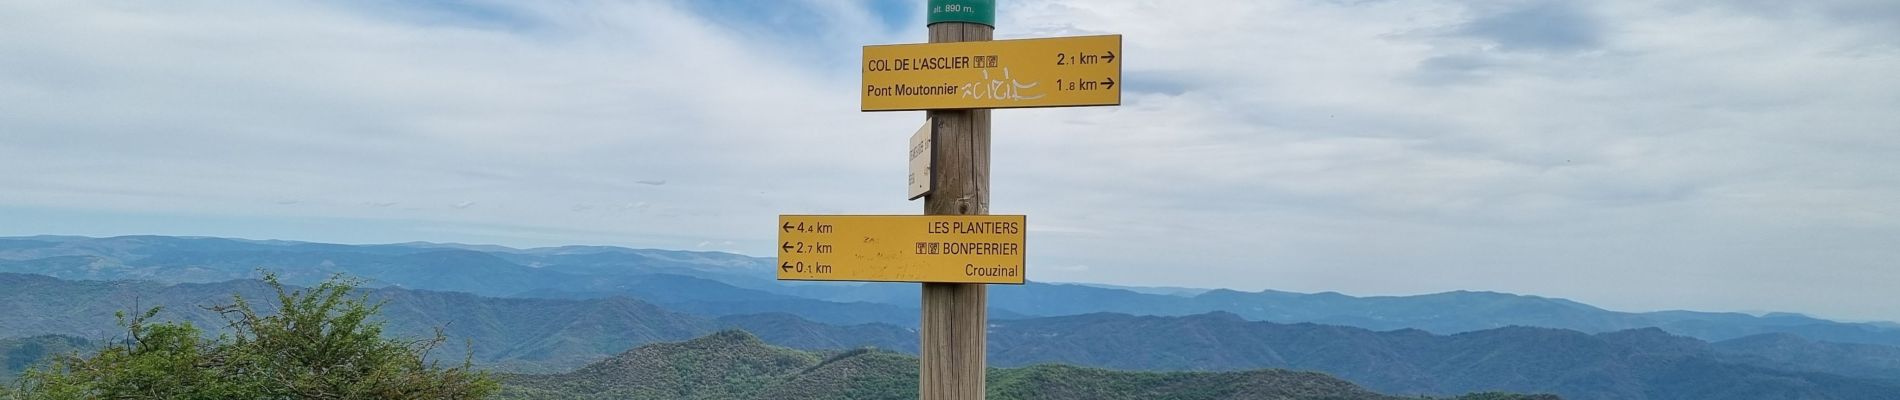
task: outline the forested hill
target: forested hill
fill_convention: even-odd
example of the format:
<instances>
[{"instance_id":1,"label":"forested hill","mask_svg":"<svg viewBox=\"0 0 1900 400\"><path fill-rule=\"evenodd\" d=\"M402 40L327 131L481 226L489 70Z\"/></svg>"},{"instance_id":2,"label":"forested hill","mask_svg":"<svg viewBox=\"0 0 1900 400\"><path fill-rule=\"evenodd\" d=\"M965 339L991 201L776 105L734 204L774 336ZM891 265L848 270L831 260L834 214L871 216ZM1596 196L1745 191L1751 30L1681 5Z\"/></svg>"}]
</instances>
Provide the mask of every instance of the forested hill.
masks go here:
<instances>
[{"instance_id":1,"label":"forested hill","mask_svg":"<svg viewBox=\"0 0 1900 400\"><path fill-rule=\"evenodd\" d=\"M504 377L503 399L829 399L917 399L917 360L907 355L874 350L831 352L807 352L768 345L743 331L725 331L684 342L646 345L569 373L549 375L516 375ZM1097 400L1134 399L1277 399L1398 400L1319 373L1266 370L1226 372L1127 372L1057 365L1040 365L1026 368L991 369L988 378L988 399ZM1545 400L1557 397L1496 394L1482 394L1464 398L1491 400Z\"/></svg>"},{"instance_id":2,"label":"forested hill","mask_svg":"<svg viewBox=\"0 0 1900 400\"><path fill-rule=\"evenodd\" d=\"M92 348L93 343L82 338L54 335L39 336L19 338L0 338L0 387L10 383L21 373L49 357L64 354L71 354Z\"/></svg>"},{"instance_id":3,"label":"forested hill","mask_svg":"<svg viewBox=\"0 0 1900 400\"><path fill-rule=\"evenodd\" d=\"M915 349L914 333L892 325L827 325L783 314L740 315L712 318L672 311L639 300L623 297L578 300L486 297L463 293L382 288L364 293L383 303L380 318L389 322L388 334L415 338L428 337L439 326L459 345L441 348L437 355L459 359L463 351L471 351L475 361L490 368L515 371L554 371L571 369L642 344L686 339L727 328L750 329L777 343L811 349L837 348L869 345L898 349ZM223 326L216 314L204 307L230 303L234 294L257 300L271 294L261 282L246 280L213 283L168 285L143 281L71 281L36 275L0 273L0 302L8 311L0 314L0 338L59 335L98 340L121 336L114 313L139 308L160 307L159 320L191 322L199 326Z\"/></svg>"},{"instance_id":4,"label":"forested hill","mask_svg":"<svg viewBox=\"0 0 1900 400\"><path fill-rule=\"evenodd\" d=\"M1745 353L1725 351L1722 347L1760 349L1742 344L1713 345L1697 339L1672 335L1654 328L1595 334L1550 328L1510 327L1450 335L1437 335L1418 330L1372 331L1358 328L1312 324L1282 324L1248 321L1233 315L1218 313L1184 317L1166 317L1096 314L995 322L989 338L991 364L1001 366L1056 362L1120 369L1166 370L1280 368L1324 372L1382 392L1404 394L1446 394L1493 390L1534 393L1556 393L1572 399L1886 399L1900 393L1900 387L1882 377L1888 371L1877 368L1900 360L1871 353L1860 359L1839 358L1832 368L1795 354L1757 350Z\"/></svg>"}]
</instances>

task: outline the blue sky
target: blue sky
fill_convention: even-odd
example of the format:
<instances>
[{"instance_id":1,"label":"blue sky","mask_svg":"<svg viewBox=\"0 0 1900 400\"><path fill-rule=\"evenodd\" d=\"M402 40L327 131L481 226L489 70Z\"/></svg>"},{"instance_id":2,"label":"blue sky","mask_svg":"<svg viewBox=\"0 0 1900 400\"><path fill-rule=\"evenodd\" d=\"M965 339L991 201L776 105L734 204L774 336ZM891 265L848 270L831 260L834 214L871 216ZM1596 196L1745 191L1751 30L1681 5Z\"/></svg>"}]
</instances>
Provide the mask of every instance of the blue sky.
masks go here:
<instances>
[{"instance_id":1,"label":"blue sky","mask_svg":"<svg viewBox=\"0 0 1900 400\"><path fill-rule=\"evenodd\" d=\"M1002 0L998 38L1123 33L1124 106L997 111L992 209L1031 217L1030 279L1382 295L1469 289L1567 297L1615 309L1779 310L1850 319L1900 320L1891 285L1900 279L1900 141L1900 5L1890 1L1318 1L1206 2ZM857 62L862 45L924 41L920 1L185 2L27 2L0 6L0 187L0 234L170 234L361 243L444 241L530 246L581 244L770 253L774 215L798 213L916 213L922 204L903 200L905 140L922 114L857 112Z\"/></svg>"}]
</instances>

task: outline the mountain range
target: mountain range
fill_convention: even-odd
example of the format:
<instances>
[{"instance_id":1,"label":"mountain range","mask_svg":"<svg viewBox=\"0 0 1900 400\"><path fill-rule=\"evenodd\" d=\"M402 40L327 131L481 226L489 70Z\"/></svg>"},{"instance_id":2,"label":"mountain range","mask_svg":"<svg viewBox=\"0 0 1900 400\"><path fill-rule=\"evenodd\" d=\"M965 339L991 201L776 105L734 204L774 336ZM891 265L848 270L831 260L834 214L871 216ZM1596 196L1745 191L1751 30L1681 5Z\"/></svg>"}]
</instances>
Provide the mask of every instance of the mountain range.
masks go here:
<instances>
[{"instance_id":1,"label":"mountain range","mask_svg":"<svg viewBox=\"0 0 1900 400\"><path fill-rule=\"evenodd\" d=\"M371 286L464 292L495 297L548 298L586 298L633 297L677 311L714 316L783 312L830 324L885 323L907 327L916 324L918 292L916 284L884 284L781 282L773 279L773 260L726 253L577 246L519 249L496 246L424 243L353 245L192 237L134 236L104 238L38 236L0 238L0 272L32 273L69 279L144 280L168 283L205 283L256 277L259 268L279 273L287 282L309 284L339 273L368 279ZM1600 333L1650 327L1711 342L1769 333L1783 333L1821 341L1900 346L1900 324L1837 322L1790 313L1750 314L1683 311L1617 312L1563 299L1499 293L1462 291L1412 296L1357 297L1336 293L1246 292L1222 289L1140 288L1030 282L1025 285L995 285L990 291L991 318L1001 319L1111 312L1138 315L1178 316L1226 311L1250 320L1290 323L1307 322L1381 330L1414 329L1450 334L1510 326L1534 326Z\"/></svg>"},{"instance_id":2,"label":"mountain range","mask_svg":"<svg viewBox=\"0 0 1900 400\"><path fill-rule=\"evenodd\" d=\"M1247 320L1229 312L1184 316L1137 316L1110 312L1079 315L992 321L988 350L991 366L1022 367L1051 363L1120 370L1229 372L1273 368L1323 372L1377 391L1403 395L1445 395L1489 391L1560 394L1573 399L1700 399L1705 385L1748 390L1728 398L1815 398L1872 399L1876 393L1900 393L1900 385L1892 381L1896 347L1816 342L1783 333L1711 343L1650 328L1599 334L1548 328L1510 327L1448 335L1412 329L1387 331L1309 323L1287 324ZM381 287L364 293L382 304L381 315L395 337L426 337L437 326L462 346L448 346L435 356L451 360L468 354L482 367L497 371L559 373L602 360L631 347L688 339L726 329L742 329L776 345L814 351L871 347L899 353L915 353L918 340L914 328L885 324L832 325L784 313L708 316L677 312L632 298L558 299L498 298L459 293ZM269 295L261 281L241 280L207 284L163 284L141 281L69 281L44 276L0 273L0 304L12 311L0 315L0 338L60 335L71 344L115 340L114 311L163 305L159 318L216 327L216 316L202 306L229 303L232 293L252 298ZM1750 393L1798 393L1799 397L1751 397Z\"/></svg>"},{"instance_id":3,"label":"mountain range","mask_svg":"<svg viewBox=\"0 0 1900 400\"><path fill-rule=\"evenodd\" d=\"M430 336L438 326L454 340L468 346L444 346L438 356L460 358L462 351L491 368L519 371L567 370L644 343L682 340L725 328L749 329L779 343L811 349L840 348L872 345L914 350L914 332L891 325L827 325L784 314L735 315L715 318L671 311L640 300L623 297L578 300L486 297L466 293L384 288L367 290L365 294L382 303L381 315L392 335L420 338ZM233 294L253 299L274 295L261 281L239 280L215 283L164 284L146 281L71 281L37 275L0 273L0 306L9 311L0 314L0 337L59 335L102 342L119 336L115 312L162 306L158 319L190 322L201 327L224 326L217 313L204 307L231 303Z\"/></svg>"},{"instance_id":4,"label":"mountain range","mask_svg":"<svg viewBox=\"0 0 1900 400\"><path fill-rule=\"evenodd\" d=\"M1683 312L1617 313L1561 299L1479 292L1393 297L1168 288L1148 289L1033 283L992 288L991 366L1035 369L1047 363L1133 371L1200 371L1211 374L1281 368L1322 372L1379 392L1401 395L1451 395L1484 391L1549 392L1575 399L1696 399L1719 393L1733 399L1880 399L1900 391L1900 348L1884 344L1896 330L1885 325L1843 323L1798 316ZM522 250L485 246L418 244L356 246L292 242L146 236L113 238L38 237L0 239L0 272L0 292L0 337L73 343L72 348L113 339L112 312L163 305L162 318L216 326L216 315L199 307L229 302L233 293L255 298L269 292L250 278L261 268L304 284L337 274L369 278L393 335L424 336L441 326L457 345L437 355L459 359L466 350L478 364L493 370L557 376L639 346L685 340L729 329L745 330L767 343L809 352L871 347L899 356L916 352L915 284L788 284L771 280L770 268L759 259L729 254L578 246Z\"/></svg>"},{"instance_id":5,"label":"mountain range","mask_svg":"<svg viewBox=\"0 0 1900 400\"><path fill-rule=\"evenodd\" d=\"M1578 399L1627 399L1760 398L1759 393L1799 393L1795 398L1833 398L1872 399L1900 392L1900 387L1880 380L1883 371L1842 365L1831 372L1848 372L1852 377L1822 372L1829 367L1788 353L1767 355L1750 338L1714 344L1649 328L1594 334L1553 328L1509 327L1442 336L1419 330L1374 331L1344 326L1246 321L1233 314L1217 313L1184 317L1168 317L1097 314L996 322L989 338L993 365L1006 366L1053 362L1117 369L1148 370L1234 370L1272 368L1321 371L1383 392L1405 394L1446 394L1498 390L1528 393L1556 393ZM1874 356L1884 363L1895 359Z\"/></svg>"},{"instance_id":6,"label":"mountain range","mask_svg":"<svg viewBox=\"0 0 1900 400\"><path fill-rule=\"evenodd\" d=\"M646 345L564 374L504 376L503 399L806 399L829 398L862 399L916 399L918 383L918 360L907 355L875 350L860 350L819 353L772 346L743 331L723 331L685 342ZM1403 398L1368 391L1348 382L1317 373L1280 370L1259 370L1228 372L1128 372L1058 365L989 370L986 399L1102 400L1115 399L1276 399L1399 400ZM1462 400L1547 400L1555 396L1481 394L1458 397Z\"/></svg>"}]
</instances>

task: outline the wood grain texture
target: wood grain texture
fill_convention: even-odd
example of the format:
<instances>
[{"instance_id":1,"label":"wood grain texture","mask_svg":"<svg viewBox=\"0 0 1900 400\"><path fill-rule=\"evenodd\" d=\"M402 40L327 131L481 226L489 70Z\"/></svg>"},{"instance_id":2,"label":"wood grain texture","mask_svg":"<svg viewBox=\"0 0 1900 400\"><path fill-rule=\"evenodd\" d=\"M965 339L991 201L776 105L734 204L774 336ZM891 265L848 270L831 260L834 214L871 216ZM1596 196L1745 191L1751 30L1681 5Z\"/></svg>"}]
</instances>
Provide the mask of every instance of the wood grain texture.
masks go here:
<instances>
[{"instance_id":1,"label":"wood grain texture","mask_svg":"<svg viewBox=\"0 0 1900 400\"><path fill-rule=\"evenodd\" d=\"M924 400L964 400L983 399L985 395L987 312L987 285L980 284L924 283L921 290L920 398ZM933 191L925 197L925 215L984 215L989 213L989 186L991 110L928 111L935 130L933 148ZM970 23L937 23L929 26L929 38L931 43L993 40L993 27Z\"/></svg>"}]
</instances>

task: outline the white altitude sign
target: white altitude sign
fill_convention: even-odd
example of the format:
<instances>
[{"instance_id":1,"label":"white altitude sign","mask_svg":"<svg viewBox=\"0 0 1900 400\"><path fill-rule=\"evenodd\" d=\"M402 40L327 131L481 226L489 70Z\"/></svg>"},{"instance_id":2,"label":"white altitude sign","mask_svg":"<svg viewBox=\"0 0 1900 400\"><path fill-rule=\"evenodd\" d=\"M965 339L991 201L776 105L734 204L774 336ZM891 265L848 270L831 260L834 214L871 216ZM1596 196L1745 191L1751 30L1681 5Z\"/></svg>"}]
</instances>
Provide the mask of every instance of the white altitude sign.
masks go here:
<instances>
[{"instance_id":1,"label":"white altitude sign","mask_svg":"<svg viewBox=\"0 0 1900 400\"><path fill-rule=\"evenodd\" d=\"M908 199L914 200L927 194L931 191L932 133L932 124L927 120L909 139Z\"/></svg>"}]
</instances>

